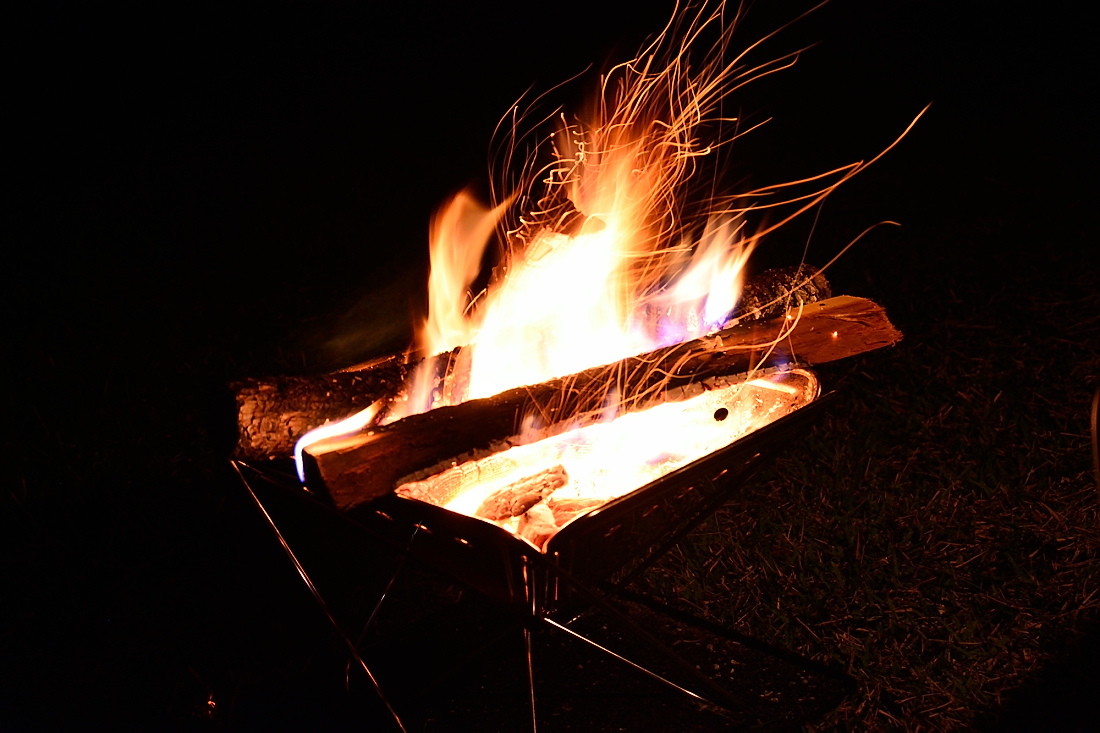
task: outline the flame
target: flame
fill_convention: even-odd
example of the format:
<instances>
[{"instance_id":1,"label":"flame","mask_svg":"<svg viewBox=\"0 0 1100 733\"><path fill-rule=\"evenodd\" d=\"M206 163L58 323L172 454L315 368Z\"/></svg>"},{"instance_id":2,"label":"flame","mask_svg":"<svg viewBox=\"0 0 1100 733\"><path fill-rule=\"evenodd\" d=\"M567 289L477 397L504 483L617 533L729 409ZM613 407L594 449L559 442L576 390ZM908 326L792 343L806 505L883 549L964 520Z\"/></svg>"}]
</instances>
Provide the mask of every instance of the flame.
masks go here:
<instances>
[{"instance_id":1,"label":"flame","mask_svg":"<svg viewBox=\"0 0 1100 733\"><path fill-rule=\"evenodd\" d=\"M522 111L517 103L502 120L497 179L491 180L491 205L481 206L470 192L461 192L443 206L431 225L428 317L418 332L416 348L425 357L400 398L366 420L326 426L334 435L355 431L375 421L384 424L431 409L582 371L719 330L736 308L746 261L764 238L797 217L814 210L843 183L878 160L908 133L924 109L894 142L869 161L859 161L806 178L730 194L715 189L732 143L748 132L739 119L723 114L727 99L744 85L794 65L798 52L755 65L747 62L751 53L783 28L733 54L732 39L745 7L728 14L724 4L704 5L675 11L663 31L634 58L603 73L591 107L574 117L554 113L557 128L547 135L525 127L538 110L534 104ZM489 287L474 295L472 290L492 243L498 254ZM638 395L615 394L629 408ZM607 404L608 415L618 413L618 404Z\"/></svg>"},{"instance_id":2,"label":"flame","mask_svg":"<svg viewBox=\"0 0 1100 733\"><path fill-rule=\"evenodd\" d=\"M456 380L465 387L445 395L437 393L430 363L425 364L409 389L408 400L390 413L386 422L433 407L489 395L612 362L721 327L736 303L742 271L758 237L746 236L743 212L728 210L729 199L713 199L717 211L685 212L689 182L704 157L714 157L719 144L702 144L700 126L714 121L721 100L735 87L782 65L783 61L746 69L722 61L733 27L719 29L719 42L696 73L687 64L689 46L709 26L721 26L721 8L707 16L700 10L678 37L671 24L644 53L604 74L593 110L571 122L562 114L558 128L541 147L550 151L550 162L536 169L530 157L519 189L490 210L478 207L465 192L446 205L433 228L428 318L418 339L422 352L431 355L463 346L456 363L467 371ZM523 212L504 234L499 275L480 299L468 293L492 229L515 201ZM509 159L521 135L514 128L510 134ZM736 120L717 119L736 129Z\"/></svg>"},{"instance_id":3,"label":"flame","mask_svg":"<svg viewBox=\"0 0 1100 733\"><path fill-rule=\"evenodd\" d=\"M360 430L371 424L378 415L384 405L384 400L378 400L363 410L340 421L325 424L304 434L296 443L293 456L297 472L300 480L305 483L305 474L302 453L306 447L322 439L341 436Z\"/></svg>"},{"instance_id":4,"label":"flame","mask_svg":"<svg viewBox=\"0 0 1100 733\"><path fill-rule=\"evenodd\" d=\"M482 206L465 190L452 198L432 220L430 246L431 269L428 287L430 316L419 337L428 354L437 354L471 342L474 332L473 321L467 317L469 288L479 273L484 252L509 203L500 204L490 210Z\"/></svg>"},{"instance_id":5,"label":"flame","mask_svg":"<svg viewBox=\"0 0 1100 733\"><path fill-rule=\"evenodd\" d=\"M700 179L712 188L724 165L719 154L744 133L737 118L723 115L724 100L744 85L795 64L798 52L754 66L746 63L748 54L781 29L733 55L731 38L745 9L740 6L731 20L721 2L715 8L677 9L663 31L636 57L603 74L591 109L571 119L559 114L557 129L524 152L522 145L535 134L522 126L534 109L521 114L518 104L510 111L501 154L505 174L521 160L519 179L491 208L482 207L465 191L444 206L433 225L428 317L418 336L419 351L428 357L452 350L445 384L440 383L438 364L427 358L408 387L404 400L392 406L382 422L599 366L721 329L737 304L745 263L763 237L816 207L835 189L890 150L909 130L869 162L860 161L814 176L739 193L700 192ZM470 289L494 230L501 254L489 287L474 297ZM767 209L774 219L769 225L750 226L749 218ZM702 58L692 66L694 50L702 50Z\"/></svg>"}]
</instances>

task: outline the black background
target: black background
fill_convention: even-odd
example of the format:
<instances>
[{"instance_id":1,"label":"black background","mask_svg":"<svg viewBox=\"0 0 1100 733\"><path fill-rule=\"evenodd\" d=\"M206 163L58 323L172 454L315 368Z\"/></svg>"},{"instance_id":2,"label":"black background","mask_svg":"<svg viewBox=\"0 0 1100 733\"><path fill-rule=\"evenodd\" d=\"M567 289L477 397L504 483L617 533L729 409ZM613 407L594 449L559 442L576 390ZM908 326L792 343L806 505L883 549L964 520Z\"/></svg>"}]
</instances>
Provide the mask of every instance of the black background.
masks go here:
<instances>
[{"instance_id":1,"label":"black background","mask_svg":"<svg viewBox=\"0 0 1100 733\"><path fill-rule=\"evenodd\" d=\"M22 26L23 43L9 74L19 92L8 112L19 130L10 147L21 169L15 210L33 213L34 228L20 252L31 257L29 298L51 281L68 292L118 289L122 302L163 289L163 278L190 279L220 297L237 298L242 270L278 288L280 279L312 290L317 279L342 288L357 278L370 289L390 263L424 258L427 219L443 197L466 184L484 182L492 127L527 88L541 91L574 74L625 57L663 23L669 10L664 3L590 3L584 9L497 3L468 8L318 9L307 4L221 9L186 3L168 10L91 10L58 4ZM736 101L746 119L775 118L738 150L740 166L779 178L789 170L870 157L896 136L923 105L934 104L909 146L945 163L978 150L992 152L1019 169L1018 186L1044 186L1028 177L1035 156L1056 157L1067 175L1082 171L1091 149L1082 108L1092 82L1083 18L1068 10L995 4L837 2L818 10L768 44L757 61L817 42L795 68L748 88ZM752 9L741 36L745 43L793 18L801 8L762 3Z\"/></svg>"},{"instance_id":2,"label":"black background","mask_svg":"<svg viewBox=\"0 0 1100 733\"><path fill-rule=\"evenodd\" d=\"M49 3L13 23L6 109L10 228L5 237L8 387L4 423L11 501L5 508L4 675L0 716L32 728L70 719L107 726L208 723L197 716L209 692L243 701L230 726L250 728L310 719L340 695L322 680L309 687L310 645L339 654L263 528L224 475L208 433L204 401L209 388L246 375L329 369L408 341L411 314L421 307L428 219L440 201L465 185L483 186L493 126L521 94L628 56L667 19L666 4L597 3L314 7L304 3L225 7L189 3L128 8ZM887 218L914 227L965 216L974 191L1014 209L1075 236L1039 243L1023 238L980 253L1009 282L1023 260L1057 277L1079 257L1095 259L1093 223L1095 145L1084 107L1097 88L1083 13L1041 4L836 1L769 41L758 61L818 42L792 69L762 81L737 99L744 115L774 120L738 145L731 166L754 182L773 182L876 155L930 102L933 107L896 150L831 200L824 212L810 261L824 260L866 226ZM884 234L874 257L853 252L836 271L840 283L871 284L894 241ZM739 37L754 40L809 7L759 2ZM795 229L765 259L800 249L806 231ZM927 260L953 268L959 243L947 242ZM921 283L910 282L904 292L919 298Z\"/></svg>"},{"instance_id":3,"label":"black background","mask_svg":"<svg viewBox=\"0 0 1100 733\"><path fill-rule=\"evenodd\" d=\"M8 114L18 126L10 150L20 164L15 210L32 214L33 227L17 251L31 260L16 284L29 284L21 299L68 310L72 296L91 294L132 313L134 301L164 291L166 278L203 288L219 303L242 297L242 273L269 294L288 287L343 290L357 281L375 289L395 263L423 260L428 215L448 193L486 178L489 140L496 122L528 87L541 92L567 77L624 58L663 23L669 10L664 3L592 3L580 8L494 3L477 6L319 9L306 4L220 9L187 3L168 9L91 10L58 4L28 22L10 75L18 92ZM753 171L757 181L772 177L870 157L895 137L926 103L934 107L908 144L922 163L967 164L957 158L989 153L1020 171L1012 184L1039 188L1059 182L1033 180L1030 167L1037 157L1052 158L1060 174L1084 178L1093 143L1085 133L1084 102L1092 88L1083 18L1072 11L1007 4L838 2L826 6L772 40L756 61L816 43L795 68L748 88L735 102L747 120L774 119L739 148L735 173ZM761 36L806 9L761 3L749 13L741 42ZM592 77L578 85L578 98L592 88Z\"/></svg>"}]
</instances>

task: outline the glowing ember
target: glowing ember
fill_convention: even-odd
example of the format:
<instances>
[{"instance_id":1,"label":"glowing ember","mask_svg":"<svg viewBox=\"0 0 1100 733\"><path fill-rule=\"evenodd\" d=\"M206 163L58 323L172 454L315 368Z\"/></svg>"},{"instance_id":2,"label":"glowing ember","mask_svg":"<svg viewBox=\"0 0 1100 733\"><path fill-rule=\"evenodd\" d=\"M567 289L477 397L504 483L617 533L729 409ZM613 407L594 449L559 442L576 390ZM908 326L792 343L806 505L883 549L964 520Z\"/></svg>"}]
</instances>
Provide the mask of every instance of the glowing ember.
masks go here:
<instances>
[{"instance_id":1,"label":"glowing ember","mask_svg":"<svg viewBox=\"0 0 1100 733\"><path fill-rule=\"evenodd\" d=\"M554 533L572 519L639 488L730 443L812 401L818 394L818 382L811 372L796 368L753 378L716 378L666 396L673 401L531 443L460 463L444 470L430 469L398 486L397 494L439 505L453 511L491 521L541 547Z\"/></svg>"}]
</instances>

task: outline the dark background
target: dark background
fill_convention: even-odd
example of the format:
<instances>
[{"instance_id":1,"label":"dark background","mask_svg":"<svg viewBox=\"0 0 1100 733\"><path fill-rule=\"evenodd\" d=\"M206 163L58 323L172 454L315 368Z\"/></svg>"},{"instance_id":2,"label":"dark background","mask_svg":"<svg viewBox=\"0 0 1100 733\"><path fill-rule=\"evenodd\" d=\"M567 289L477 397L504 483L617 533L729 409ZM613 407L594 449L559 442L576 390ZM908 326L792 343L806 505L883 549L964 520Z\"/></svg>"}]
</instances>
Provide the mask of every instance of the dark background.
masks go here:
<instances>
[{"instance_id":1,"label":"dark background","mask_svg":"<svg viewBox=\"0 0 1100 733\"><path fill-rule=\"evenodd\" d=\"M499 117L528 88L542 92L567 77L627 56L663 24L669 10L664 3L593 3L579 10L497 3L470 8L325 9L297 3L244 10L182 4L171 9L94 11L57 4L21 25L22 43L11 73L17 94L10 115L18 127L9 152L20 164L14 210L30 215L31 231L12 252L26 264L14 284L17 302L36 304L30 314L66 322L74 312L121 318L152 339L176 312L191 322L240 318L236 305L251 300L260 323L241 323L240 337L268 329L270 301L287 299L309 308L324 293L376 290L404 263L424 261L428 216L445 196L470 183L484 186L490 136ZM1081 106L1092 82L1082 19L1070 10L991 4L835 2L770 41L756 62L816 43L795 68L746 89L734 102L750 123L769 116L774 120L738 146L730 175L764 183L877 154L930 101L934 109L888 165L941 186L995 159L1018 191L1076 190L1094 150ZM761 3L751 11L740 38L745 44L796 16L796 8ZM873 218L888 219L953 205L932 186L918 200L892 201ZM209 304L199 313L180 305L198 291ZM56 330L22 317L35 339ZM591 75L574 93L582 99L592 87Z\"/></svg>"},{"instance_id":2,"label":"dark background","mask_svg":"<svg viewBox=\"0 0 1100 733\"><path fill-rule=\"evenodd\" d=\"M102 9L51 2L12 26L18 41L8 67L9 230L5 250L8 385L4 399L8 487L4 493L0 720L32 728L67 721L114 726L210 725L247 728L357 719L337 680L339 648L227 469L208 429L207 394L230 379L251 375L319 372L407 344L412 313L422 306L428 220L437 203L464 185L485 185L489 140L497 120L528 87L541 91L591 65L628 57L670 12L666 5L599 2L574 5L483 4L477 7L317 8L304 3L227 8L197 4ZM930 102L933 106L902 145L826 204L809 260L821 262L870 224L889 219L926 232L948 232L979 217L1026 222L1026 231L1009 241L944 240L916 256L920 269L900 268L893 255L904 239L882 232L850 252L833 273L839 290L880 297L919 321L922 297L946 298L936 274L975 266L1010 290L1021 272L1058 280L1095 263L1095 145L1083 107L1096 88L1084 18L1047 4L836 1L769 42L758 61L819 41L793 69L763 81L738 98L744 115L774 119L734 148L732 175L765 184L876 155ZM798 13L761 2L748 17L741 40L756 39ZM762 256L763 264L800 250L807 231L795 227ZM201 717L211 693L223 704L216 718Z\"/></svg>"}]
</instances>

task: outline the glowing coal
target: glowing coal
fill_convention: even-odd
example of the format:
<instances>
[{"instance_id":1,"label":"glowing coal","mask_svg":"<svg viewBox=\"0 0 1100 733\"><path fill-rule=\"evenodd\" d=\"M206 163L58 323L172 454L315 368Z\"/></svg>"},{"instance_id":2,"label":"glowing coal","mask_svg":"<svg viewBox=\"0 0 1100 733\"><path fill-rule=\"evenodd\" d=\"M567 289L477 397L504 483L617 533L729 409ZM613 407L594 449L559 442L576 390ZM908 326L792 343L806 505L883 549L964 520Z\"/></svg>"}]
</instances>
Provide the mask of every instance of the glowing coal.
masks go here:
<instances>
[{"instance_id":1,"label":"glowing coal","mask_svg":"<svg viewBox=\"0 0 1100 733\"><path fill-rule=\"evenodd\" d=\"M399 484L398 495L431 503L459 513L493 522L542 548L548 538L572 519L638 489L790 413L815 399L820 389L816 377L805 369L773 370L755 377L717 377L664 394L665 402L606 421L569 430L538 441L512 447L506 442L490 455L457 457L451 467L432 467Z\"/></svg>"}]
</instances>

